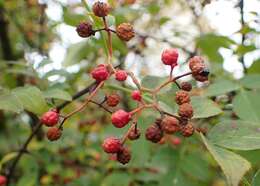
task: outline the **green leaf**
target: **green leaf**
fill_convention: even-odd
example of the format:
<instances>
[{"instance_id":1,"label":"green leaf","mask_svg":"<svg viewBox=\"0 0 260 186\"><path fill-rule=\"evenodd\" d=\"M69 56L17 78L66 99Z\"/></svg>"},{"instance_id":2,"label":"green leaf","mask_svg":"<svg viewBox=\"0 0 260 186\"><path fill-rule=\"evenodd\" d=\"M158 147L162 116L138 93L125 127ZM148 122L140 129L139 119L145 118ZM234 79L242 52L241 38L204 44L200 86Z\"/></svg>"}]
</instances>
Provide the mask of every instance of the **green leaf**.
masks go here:
<instances>
[{"instance_id":1,"label":"green leaf","mask_svg":"<svg viewBox=\"0 0 260 186\"><path fill-rule=\"evenodd\" d=\"M239 89L239 85L236 83L228 80L220 79L210 85L207 89L205 93L206 96L216 96L225 94L229 92L234 91L238 89Z\"/></svg>"},{"instance_id":2,"label":"green leaf","mask_svg":"<svg viewBox=\"0 0 260 186\"><path fill-rule=\"evenodd\" d=\"M197 46L201 49L204 54L208 56L210 61L219 63L223 62L223 58L218 51L221 47L228 48L230 48L230 45L235 43L234 42L234 41L225 36L221 36L210 33L210 34L203 35L197 39Z\"/></svg>"},{"instance_id":3,"label":"green leaf","mask_svg":"<svg viewBox=\"0 0 260 186\"><path fill-rule=\"evenodd\" d=\"M256 50L256 46L254 45L249 45L247 46L243 45L239 45L236 51L236 53L240 55L240 56L244 55L249 52Z\"/></svg>"},{"instance_id":4,"label":"green leaf","mask_svg":"<svg viewBox=\"0 0 260 186\"><path fill-rule=\"evenodd\" d=\"M260 170L258 170L254 176L252 182L252 186L259 186L260 184Z\"/></svg>"},{"instance_id":5,"label":"green leaf","mask_svg":"<svg viewBox=\"0 0 260 186\"><path fill-rule=\"evenodd\" d=\"M12 94L16 96L20 103L23 105L24 109L25 109L36 114L41 114L48 110L48 107L44 98L41 91L36 87L31 86L27 86L25 87L21 87L17 88L12 91Z\"/></svg>"},{"instance_id":6,"label":"green leaf","mask_svg":"<svg viewBox=\"0 0 260 186\"><path fill-rule=\"evenodd\" d=\"M260 123L256 123L252 122L237 120L229 120L227 121L222 121L222 122L215 125L210 131L208 135L209 139L211 142L220 146L232 149L241 150L251 150L260 149Z\"/></svg>"},{"instance_id":7,"label":"green leaf","mask_svg":"<svg viewBox=\"0 0 260 186\"><path fill-rule=\"evenodd\" d=\"M216 103L215 103L211 100L203 97L195 96L193 97L191 97L191 102L194 110L194 114L193 118L206 118L214 116L219 114L223 112L222 111Z\"/></svg>"},{"instance_id":8,"label":"green leaf","mask_svg":"<svg viewBox=\"0 0 260 186\"><path fill-rule=\"evenodd\" d=\"M71 95L67 92L63 90L57 89L50 89L48 90L47 90L43 92L43 96L46 98L52 98L64 100L71 101L72 99Z\"/></svg>"},{"instance_id":9,"label":"green leaf","mask_svg":"<svg viewBox=\"0 0 260 186\"><path fill-rule=\"evenodd\" d=\"M105 178L102 183L101 186L118 186L129 185L129 184L131 180L131 178L129 174L125 172L113 172Z\"/></svg>"},{"instance_id":10,"label":"green leaf","mask_svg":"<svg viewBox=\"0 0 260 186\"><path fill-rule=\"evenodd\" d=\"M12 152L10 153L9 153L3 156L0 162L0 172L1 170L3 165L17 156L17 152Z\"/></svg>"},{"instance_id":11,"label":"green leaf","mask_svg":"<svg viewBox=\"0 0 260 186\"><path fill-rule=\"evenodd\" d=\"M65 7L63 7L63 19L66 24L72 26L77 26L81 21L85 21L87 17L81 14L78 14L74 13L67 8Z\"/></svg>"},{"instance_id":12,"label":"green leaf","mask_svg":"<svg viewBox=\"0 0 260 186\"><path fill-rule=\"evenodd\" d=\"M259 122L260 122L260 105L259 92L255 92L247 91L242 90L238 95L236 95L233 101L234 112L238 115L238 117L246 121Z\"/></svg>"},{"instance_id":13,"label":"green leaf","mask_svg":"<svg viewBox=\"0 0 260 186\"><path fill-rule=\"evenodd\" d=\"M249 170L251 166L249 162L245 159L238 155L232 152L222 148L215 146L209 141L201 134L201 137L205 145L214 158L220 166L224 173L227 179L228 184L232 186L238 186L239 183L245 173Z\"/></svg>"},{"instance_id":14,"label":"green leaf","mask_svg":"<svg viewBox=\"0 0 260 186\"><path fill-rule=\"evenodd\" d=\"M163 78L158 76L154 76L148 75L149 76L145 76L142 80L141 82L142 86L147 87L145 88L153 89L160 85L164 82L166 78Z\"/></svg>"},{"instance_id":15,"label":"green leaf","mask_svg":"<svg viewBox=\"0 0 260 186\"><path fill-rule=\"evenodd\" d=\"M248 70L249 73L255 74L259 74L260 72L260 59L256 59L258 60L255 60Z\"/></svg>"},{"instance_id":16,"label":"green leaf","mask_svg":"<svg viewBox=\"0 0 260 186\"><path fill-rule=\"evenodd\" d=\"M260 87L260 75L258 74L251 74L247 75L242 79L239 81L241 84L242 85L246 88L253 89L259 89Z\"/></svg>"},{"instance_id":17,"label":"green leaf","mask_svg":"<svg viewBox=\"0 0 260 186\"><path fill-rule=\"evenodd\" d=\"M10 93L5 93L0 95L0 109L14 112L18 113L22 111L23 110L23 106L22 105L19 101L16 96L9 92Z\"/></svg>"}]
</instances>

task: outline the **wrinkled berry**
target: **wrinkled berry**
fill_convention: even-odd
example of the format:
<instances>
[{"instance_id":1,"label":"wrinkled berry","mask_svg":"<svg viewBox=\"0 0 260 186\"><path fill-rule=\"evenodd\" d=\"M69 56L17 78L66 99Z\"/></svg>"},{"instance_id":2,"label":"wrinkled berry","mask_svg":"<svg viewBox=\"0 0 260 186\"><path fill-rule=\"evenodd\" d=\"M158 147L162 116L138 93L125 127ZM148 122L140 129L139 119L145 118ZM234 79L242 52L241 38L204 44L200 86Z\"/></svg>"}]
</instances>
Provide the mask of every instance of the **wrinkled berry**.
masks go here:
<instances>
[{"instance_id":1,"label":"wrinkled berry","mask_svg":"<svg viewBox=\"0 0 260 186\"><path fill-rule=\"evenodd\" d=\"M120 128L124 127L131 119L131 114L121 109L113 113L111 117L112 123L115 127Z\"/></svg>"},{"instance_id":2,"label":"wrinkled berry","mask_svg":"<svg viewBox=\"0 0 260 186\"><path fill-rule=\"evenodd\" d=\"M163 137L163 133L160 127L156 124L154 124L150 125L146 130L146 134L145 132L146 139L154 143L158 143L162 138Z\"/></svg>"},{"instance_id":3,"label":"wrinkled berry","mask_svg":"<svg viewBox=\"0 0 260 186\"><path fill-rule=\"evenodd\" d=\"M128 135L128 139L133 140L135 140L139 138L141 134L141 133L139 128L135 128L135 127L131 129Z\"/></svg>"},{"instance_id":4,"label":"wrinkled berry","mask_svg":"<svg viewBox=\"0 0 260 186\"><path fill-rule=\"evenodd\" d=\"M179 106L178 114L182 117L187 118L192 118L193 114L193 110L192 105L188 103L185 103Z\"/></svg>"},{"instance_id":5,"label":"wrinkled berry","mask_svg":"<svg viewBox=\"0 0 260 186\"><path fill-rule=\"evenodd\" d=\"M95 33L92 28L92 24L91 24L88 22L84 22L80 23L77 27L76 30L79 36L84 38L89 37L92 35L96 34Z\"/></svg>"},{"instance_id":6,"label":"wrinkled berry","mask_svg":"<svg viewBox=\"0 0 260 186\"><path fill-rule=\"evenodd\" d=\"M190 97L189 92L181 90L176 92L175 100L178 105L180 105L184 103L189 103L190 101Z\"/></svg>"},{"instance_id":7,"label":"wrinkled berry","mask_svg":"<svg viewBox=\"0 0 260 186\"><path fill-rule=\"evenodd\" d=\"M177 49L165 49L162 54L161 57L162 62L166 65L170 65L172 68L176 66L177 66L178 54L178 53Z\"/></svg>"},{"instance_id":8,"label":"wrinkled berry","mask_svg":"<svg viewBox=\"0 0 260 186\"><path fill-rule=\"evenodd\" d=\"M54 141L59 139L61 137L62 133L60 129L56 127L52 127L50 128L49 128L46 135L47 137L50 141Z\"/></svg>"},{"instance_id":9,"label":"wrinkled berry","mask_svg":"<svg viewBox=\"0 0 260 186\"><path fill-rule=\"evenodd\" d=\"M181 85L180 85L182 90L187 91L191 91L192 90L192 86L191 83L187 82L182 82Z\"/></svg>"},{"instance_id":10,"label":"wrinkled berry","mask_svg":"<svg viewBox=\"0 0 260 186\"><path fill-rule=\"evenodd\" d=\"M131 159L131 153L128 148L123 147L117 154L117 161L124 165L125 164L127 164Z\"/></svg>"},{"instance_id":11,"label":"wrinkled berry","mask_svg":"<svg viewBox=\"0 0 260 186\"><path fill-rule=\"evenodd\" d=\"M107 153L116 153L120 151L121 147L121 141L117 138L113 137L109 137L105 139L102 145L103 150Z\"/></svg>"},{"instance_id":12,"label":"wrinkled berry","mask_svg":"<svg viewBox=\"0 0 260 186\"><path fill-rule=\"evenodd\" d=\"M165 133L172 134L180 130L179 120L174 117L169 116L165 116L167 117L164 117L161 123L162 129Z\"/></svg>"},{"instance_id":13,"label":"wrinkled berry","mask_svg":"<svg viewBox=\"0 0 260 186\"><path fill-rule=\"evenodd\" d=\"M93 4L92 10L94 14L95 15L99 17L104 17L108 15L111 9L111 8L107 3L98 1L99 2L94 3L94 6Z\"/></svg>"},{"instance_id":14,"label":"wrinkled berry","mask_svg":"<svg viewBox=\"0 0 260 186\"><path fill-rule=\"evenodd\" d=\"M131 94L132 99L136 101L141 101L142 97L140 91L136 90L134 90Z\"/></svg>"},{"instance_id":15,"label":"wrinkled berry","mask_svg":"<svg viewBox=\"0 0 260 186\"><path fill-rule=\"evenodd\" d=\"M126 80L128 75L126 71L122 70L118 70L115 72L115 76L116 80L121 81L125 81Z\"/></svg>"},{"instance_id":16,"label":"wrinkled berry","mask_svg":"<svg viewBox=\"0 0 260 186\"><path fill-rule=\"evenodd\" d=\"M128 23L121 23L121 24L117 26L116 31L116 33L119 38L124 41L128 41L132 39L135 35L135 33L132 25Z\"/></svg>"},{"instance_id":17,"label":"wrinkled berry","mask_svg":"<svg viewBox=\"0 0 260 186\"><path fill-rule=\"evenodd\" d=\"M49 111L45 113L42 115L40 120L42 124L47 125L45 126L51 127L57 124L59 120L59 114L56 110L52 110L50 111Z\"/></svg>"},{"instance_id":18,"label":"wrinkled berry","mask_svg":"<svg viewBox=\"0 0 260 186\"><path fill-rule=\"evenodd\" d=\"M91 74L93 78L94 79L99 82L108 79L109 75L109 73L105 65L100 65L98 66L94 69L92 70Z\"/></svg>"},{"instance_id":19,"label":"wrinkled berry","mask_svg":"<svg viewBox=\"0 0 260 186\"><path fill-rule=\"evenodd\" d=\"M188 124L182 127L181 130L181 134L185 137L191 137L189 136L193 135L194 131L194 128L192 124L190 123L188 123Z\"/></svg>"},{"instance_id":20,"label":"wrinkled berry","mask_svg":"<svg viewBox=\"0 0 260 186\"><path fill-rule=\"evenodd\" d=\"M189 67L192 72L193 75L201 73L206 67L204 61L202 57L198 56L196 56L192 57L189 61Z\"/></svg>"},{"instance_id":21,"label":"wrinkled berry","mask_svg":"<svg viewBox=\"0 0 260 186\"><path fill-rule=\"evenodd\" d=\"M121 99L119 95L115 93L114 94L108 95L106 98L106 102L108 106L113 107L117 106L119 103Z\"/></svg>"}]
</instances>

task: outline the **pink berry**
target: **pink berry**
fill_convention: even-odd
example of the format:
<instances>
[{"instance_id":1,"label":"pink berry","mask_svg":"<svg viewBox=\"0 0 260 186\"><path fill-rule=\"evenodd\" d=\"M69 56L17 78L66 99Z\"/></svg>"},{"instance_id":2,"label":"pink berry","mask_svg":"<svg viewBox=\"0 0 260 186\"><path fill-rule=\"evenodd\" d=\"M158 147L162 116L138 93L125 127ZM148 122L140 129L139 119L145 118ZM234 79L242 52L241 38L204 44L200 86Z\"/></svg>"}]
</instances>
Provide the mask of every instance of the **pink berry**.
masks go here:
<instances>
[{"instance_id":1,"label":"pink berry","mask_svg":"<svg viewBox=\"0 0 260 186\"><path fill-rule=\"evenodd\" d=\"M121 141L117 138L113 137L109 137L105 139L102 145L103 150L107 153L116 153L120 151L121 147Z\"/></svg>"},{"instance_id":2,"label":"pink berry","mask_svg":"<svg viewBox=\"0 0 260 186\"><path fill-rule=\"evenodd\" d=\"M7 180L5 176L1 175L0 176L0 186L4 186L6 184Z\"/></svg>"},{"instance_id":3,"label":"pink berry","mask_svg":"<svg viewBox=\"0 0 260 186\"><path fill-rule=\"evenodd\" d=\"M115 72L115 76L116 80L121 81L125 81L127 79L127 75L128 76L126 71L122 70L118 70Z\"/></svg>"},{"instance_id":4,"label":"pink berry","mask_svg":"<svg viewBox=\"0 0 260 186\"><path fill-rule=\"evenodd\" d=\"M171 65L169 66L173 67L177 66L178 54L178 53L177 49L167 49L163 51L161 58L162 62L166 65Z\"/></svg>"},{"instance_id":5,"label":"pink berry","mask_svg":"<svg viewBox=\"0 0 260 186\"><path fill-rule=\"evenodd\" d=\"M57 124L59 120L59 114L56 110L52 110L50 111L49 111L43 114L40 120L41 122L42 123L47 126L50 127L51 127Z\"/></svg>"},{"instance_id":6,"label":"pink berry","mask_svg":"<svg viewBox=\"0 0 260 186\"><path fill-rule=\"evenodd\" d=\"M132 99L137 101L141 101L142 97L140 91L136 90L134 90L131 95Z\"/></svg>"},{"instance_id":7,"label":"pink berry","mask_svg":"<svg viewBox=\"0 0 260 186\"><path fill-rule=\"evenodd\" d=\"M173 145L177 146L181 144L181 139L178 137L173 137L172 140L171 140Z\"/></svg>"},{"instance_id":8,"label":"pink berry","mask_svg":"<svg viewBox=\"0 0 260 186\"><path fill-rule=\"evenodd\" d=\"M115 127L120 128L124 127L131 119L131 114L121 109L113 113L111 117L112 123Z\"/></svg>"},{"instance_id":9,"label":"pink berry","mask_svg":"<svg viewBox=\"0 0 260 186\"><path fill-rule=\"evenodd\" d=\"M103 65L99 65L94 69L92 70L91 74L93 78L94 79L99 82L108 79L109 75L109 73L105 65L101 64Z\"/></svg>"}]
</instances>

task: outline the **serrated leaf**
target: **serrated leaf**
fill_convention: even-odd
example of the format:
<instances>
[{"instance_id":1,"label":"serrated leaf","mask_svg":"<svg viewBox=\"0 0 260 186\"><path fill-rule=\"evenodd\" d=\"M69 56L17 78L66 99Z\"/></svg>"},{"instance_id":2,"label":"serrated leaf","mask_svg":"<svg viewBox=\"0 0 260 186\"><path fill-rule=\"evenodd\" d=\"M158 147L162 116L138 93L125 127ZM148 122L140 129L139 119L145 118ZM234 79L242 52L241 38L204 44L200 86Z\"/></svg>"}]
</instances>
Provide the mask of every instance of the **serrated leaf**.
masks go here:
<instances>
[{"instance_id":1,"label":"serrated leaf","mask_svg":"<svg viewBox=\"0 0 260 186\"><path fill-rule=\"evenodd\" d=\"M238 117L246 121L259 122L260 122L260 105L259 92L255 92L247 91L242 90L238 95L236 95L233 101L234 112L238 115Z\"/></svg>"},{"instance_id":2,"label":"serrated leaf","mask_svg":"<svg viewBox=\"0 0 260 186\"><path fill-rule=\"evenodd\" d=\"M251 166L249 162L245 159L238 155L232 152L217 146L215 146L209 141L201 134L201 137L205 145L214 158L220 166L224 173L227 179L228 184L231 186L238 186L240 181L245 173L249 170Z\"/></svg>"},{"instance_id":3,"label":"serrated leaf","mask_svg":"<svg viewBox=\"0 0 260 186\"><path fill-rule=\"evenodd\" d=\"M229 92L234 91L238 89L239 89L239 85L236 83L228 80L220 79L219 80L211 84L207 89L205 93L206 96L216 96L225 94Z\"/></svg>"},{"instance_id":4,"label":"serrated leaf","mask_svg":"<svg viewBox=\"0 0 260 186\"><path fill-rule=\"evenodd\" d=\"M227 121L222 121L222 122L215 125L210 131L208 135L208 137L211 142L220 146L232 149L241 150L251 150L260 149L260 123L249 122L245 121L237 120L229 120Z\"/></svg>"},{"instance_id":5,"label":"serrated leaf","mask_svg":"<svg viewBox=\"0 0 260 186\"><path fill-rule=\"evenodd\" d=\"M194 114L193 118L206 118L214 116L219 114L223 112L222 111L216 103L215 103L211 100L207 98L197 96L193 96L192 98L191 96L191 102L194 110Z\"/></svg>"},{"instance_id":6,"label":"serrated leaf","mask_svg":"<svg viewBox=\"0 0 260 186\"><path fill-rule=\"evenodd\" d=\"M64 100L71 101L72 99L71 95L67 92L63 90L57 89L50 89L48 90L47 90L43 92L43 96L46 98L52 98Z\"/></svg>"},{"instance_id":7,"label":"serrated leaf","mask_svg":"<svg viewBox=\"0 0 260 186\"><path fill-rule=\"evenodd\" d=\"M16 96L16 97L24 108L25 109L36 114L41 114L48 110L48 107L44 98L41 91L36 87L31 86L27 86L25 87L20 87L13 90L12 89L12 94Z\"/></svg>"}]
</instances>

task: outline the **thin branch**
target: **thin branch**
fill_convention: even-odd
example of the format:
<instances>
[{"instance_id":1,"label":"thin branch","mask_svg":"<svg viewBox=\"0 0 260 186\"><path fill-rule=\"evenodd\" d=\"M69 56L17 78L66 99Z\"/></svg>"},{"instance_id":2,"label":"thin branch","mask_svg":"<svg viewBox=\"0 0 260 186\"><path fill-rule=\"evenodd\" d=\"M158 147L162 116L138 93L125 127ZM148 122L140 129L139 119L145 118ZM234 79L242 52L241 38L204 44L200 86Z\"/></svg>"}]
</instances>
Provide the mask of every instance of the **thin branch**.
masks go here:
<instances>
[{"instance_id":1,"label":"thin branch","mask_svg":"<svg viewBox=\"0 0 260 186\"><path fill-rule=\"evenodd\" d=\"M241 29L243 29L245 25L244 16L244 0L241 0L239 3L240 10L241 20ZM244 73L247 74L247 68L245 64L244 57L244 55L242 55L240 59L241 62L243 67ZM242 34L241 46L242 45L243 47L245 42L246 36L242 31L241 35Z\"/></svg>"}]
</instances>

